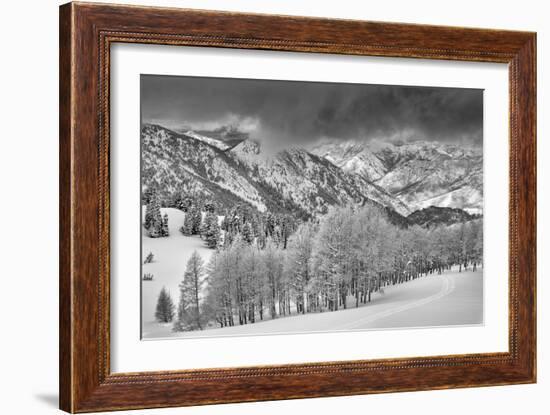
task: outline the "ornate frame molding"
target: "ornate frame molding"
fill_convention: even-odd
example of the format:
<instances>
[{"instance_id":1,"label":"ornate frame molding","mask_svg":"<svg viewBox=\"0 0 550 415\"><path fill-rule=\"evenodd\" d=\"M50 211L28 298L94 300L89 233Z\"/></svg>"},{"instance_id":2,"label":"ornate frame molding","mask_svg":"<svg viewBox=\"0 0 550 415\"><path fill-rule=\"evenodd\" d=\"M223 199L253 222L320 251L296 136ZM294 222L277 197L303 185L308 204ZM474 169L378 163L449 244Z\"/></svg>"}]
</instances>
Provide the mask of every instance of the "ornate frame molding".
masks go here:
<instances>
[{"instance_id":1,"label":"ornate frame molding","mask_svg":"<svg viewBox=\"0 0 550 415\"><path fill-rule=\"evenodd\" d=\"M536 375L535 273L536 269L536 73L536 35L532 33L321 19L78 3L70 3L60 8L60 375L60 407L68 412L80 412L325 396L524 383L534 382ZM291 365L136 373L110 373L110 298L109 97L110 46L114 43L137 43L253 49L509 63L510 71L510 235L509 352L413 358L295 364Z\"/></svg>"}]
</instances>

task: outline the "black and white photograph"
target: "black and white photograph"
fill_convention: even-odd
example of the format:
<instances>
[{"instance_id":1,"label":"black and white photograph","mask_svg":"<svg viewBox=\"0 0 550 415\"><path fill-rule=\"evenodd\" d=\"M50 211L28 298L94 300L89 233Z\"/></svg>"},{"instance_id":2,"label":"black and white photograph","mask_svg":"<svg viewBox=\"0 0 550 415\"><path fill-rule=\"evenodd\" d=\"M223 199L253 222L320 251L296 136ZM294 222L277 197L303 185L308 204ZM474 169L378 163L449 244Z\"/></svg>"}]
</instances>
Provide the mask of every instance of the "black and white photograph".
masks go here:
<instances>
[{"instance_id":1,"label":"black and white photograph","mask_svg":"<svg viewBox=\"0 0 550 415\"><path fill-rule=\"evenodd\" d=\"M141 207L141 339L212 337L482 325L484 321L483 264L483 89L179 76L143 74L140 80Z\"/></svg>"}]
</instances>

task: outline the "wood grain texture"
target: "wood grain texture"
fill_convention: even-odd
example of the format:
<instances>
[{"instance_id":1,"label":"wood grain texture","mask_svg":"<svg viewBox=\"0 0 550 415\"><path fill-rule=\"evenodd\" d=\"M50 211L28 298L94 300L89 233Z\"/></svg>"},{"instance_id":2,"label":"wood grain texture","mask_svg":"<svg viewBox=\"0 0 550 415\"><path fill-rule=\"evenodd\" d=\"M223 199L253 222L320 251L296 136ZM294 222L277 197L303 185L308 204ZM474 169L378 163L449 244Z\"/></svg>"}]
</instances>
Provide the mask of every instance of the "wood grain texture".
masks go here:
<instances>
[{"instance_id":1,"label":"wood grain texture","mask_svg":"<svg viewBox=\"0 0 550 415\"><path fill-rule=\"evenodd\" d=\"M60 107L59 120L60 142L59 169L60 173L59 180L60 195L59 206L59 227L60 249L59 268L60 272L59 293L59 346L60 350L59 373L63 378L60 383L60 390L59 397L60 407L68 410L72 410L72 386L73 382L72 375L72 324L71 317L72 313L71 262L72 248L70 230L71 232L71 149L72 131L71 120L73 119L71 106L72 98L71 80L72 76L71 68L72 42L72 21L69 7L60 8L59 71L60 82L59 87L59 97Z\"/></svg>"},{"instance_id":2,"label":"wood grain texture","mask_svg":"<svg viewBox=\"0 0 550 415\"><path fill-rule=\"evenodd\" d=\"M536 375L536 318L535 313L536 271L536 37L534 33L356 21L228 13L159 8L71 3L60 8L60 407L67 412L82 412L327 396L535 382ZM109 298L110 249L109 244L109 89L110 45L117 42L180 45L456 60L509 63L510 72L510 311L509 352L421 358L312 363L276 366L137 373L110 373Z\"/></svg>"}]
</instances>

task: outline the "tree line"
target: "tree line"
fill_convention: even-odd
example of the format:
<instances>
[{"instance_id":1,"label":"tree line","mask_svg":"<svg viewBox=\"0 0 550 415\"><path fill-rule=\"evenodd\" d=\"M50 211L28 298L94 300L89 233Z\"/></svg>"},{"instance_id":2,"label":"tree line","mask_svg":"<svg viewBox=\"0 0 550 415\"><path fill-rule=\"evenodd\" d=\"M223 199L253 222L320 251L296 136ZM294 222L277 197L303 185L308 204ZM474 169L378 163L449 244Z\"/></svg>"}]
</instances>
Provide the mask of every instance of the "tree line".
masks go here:
<instances>
[{"instance_id":1,"label":"tree line","mask_svg":"<svg viewBox=\"0 0 550 415\"><path fill-rule=\"evenodd\" d=\"M270 232L265 232L263 220L260 225L260 232L254 231L249 238L245 220L238 214L235 224L230 215L223 231L224 241L216 246L210 261L206 264L196 251L189 259L180 289L180 295L174 319L174 331L180 331L203 329L214 324L220 327L254 323L267 318L272 319L299 313L334 311L368 303L373 293L388 285L398 284L429 274L439 274L457 264L460 271L471 266L474 272L482 260L483 240L481 219L449 226L442 226L429 229L415 226L404 229L390 223L382 210L371 205L359 208L335 207L317 221L309 221L297 225L280 220L273 223Z\"/></svg>"},{"instance_id":2,"label":"tree line","mask_svg":"<svg viewBox=\"0 0 550 415\"><path fill-rule=\"evenodd\" d=\"M203 212L200 205L190 203L185 209L186 214L183 225L179 230L186 236L199 235L204 239L207 246L212 249L224 248L232 244L237 236L249 244L254 243L263 249L268 239L283 243L281 247L286 248L289 238L296 228L296 220L290 215L286 214L260 213L244 205L240 204L227 211L223 217L219 217L212 205L208 205Z\"/></svg>"}]
</instances>

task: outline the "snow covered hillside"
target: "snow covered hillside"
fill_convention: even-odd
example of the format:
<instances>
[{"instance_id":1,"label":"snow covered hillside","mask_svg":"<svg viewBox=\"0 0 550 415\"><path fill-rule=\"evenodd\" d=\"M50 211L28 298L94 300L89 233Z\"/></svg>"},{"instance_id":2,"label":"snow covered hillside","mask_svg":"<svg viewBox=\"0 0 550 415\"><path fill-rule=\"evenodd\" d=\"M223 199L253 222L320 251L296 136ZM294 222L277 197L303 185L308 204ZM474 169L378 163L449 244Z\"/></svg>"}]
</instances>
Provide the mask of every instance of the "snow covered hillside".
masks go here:
<instances>
[{"instance_id":1,"label":"snow covered hillside","mask_svg":"<svg viewBox=\"0 0 550 415\"><path fill-rule=\"evenodd\" d=\"M483 205L483 159L481 149L465 148L455 145L421 141L401 144L384 143L368 144L352 141L344 143L327 143L314 147L311 152L328 160L348 173L356 174L374 183L407 205L411 211L433 206L456 208L464 209L471 213L482 213Z\"/></svg>"},{"instance_id":2,"label":"snow covered hillside","mask_svg":"<svg viewBox=\"0 0 550 415\"><path fill-rule=\"evenodd\" d=\"M403 215L410 213L407 206L381 189L361 177L350 175L325 160L302 149L291 149L280 152L272 156L265 156L262 152L260 145L250 140L245 140L229 152L248 170L250 176L254 182L263 184L281 193L283 199L290 200L306 212L313 215L326 213L327 207L333 205L363 204L368 200L390 208Z\"/></svg>"},{"instance_id":3,"label":"snow covered hillside","mask_svg":"<svg viewBox=\"0 0 550 415\"><path fill-rule=\"evenodd\" d=\"M269 156L263 154L259 145L248 139L231 148L219 140L206 137L197 133L180 134L156 125L145 125L142 130L142 148L143 172L142 183L145 189L152 186L160 189L164 205L170 205L170 198L177 194L200 195L216 201L226 208L244 202L262 212L267 211L291 213L300 216L315 216L326 212L329 206L370 203L386 207L404 216L411 212L405 204L380 187L357 175L351 175L324 159L301 149L291 149Z\"/></svg>"},{"instance_id":4,"label":"snow covered hillside","mask_svg":"<svg viewBox=\"0 0 550 415\"><path fill-rule=\"evenodd\" d=\"M239 335L244 326L259 325L253 332L286 330L286 323L276 323L269 320L294 320L296 313L309 314L305 322L323 330L368 329L378 320L390 318L383 327L436 325L422 312L414 322L405 319L403 325L395 325L391 316L427 305L451 294L456 284L455 277L445 276L435 279L430 277L456 266L477 268L483 258L482 219L457 208L429 206L411 213L402 188L394 196L360 174L346 171L328 159L299 148L290 148L276 152L264 152L257 141L246 139L227 149L197 135L179 134L156 125L146 125L142 132L143 231L142 236L142 333L144 338L167 337L190 331L214 332L220 328ZM431 146L429 150L392 155L369 164L386 172L377 183L406 170L407 160L418 166L438 160L439 150ZM475 177L466 175L453 181L457 189L447 188L447 199L439 201L448 205L459 200L467 186L476 186ZM457 320L450 318L440 324L469 324L463 313L454 310ZM389 301L388 306L367 308L375 313L349 310L371 306L371 295L381 305ZM341 309L343 318L316 316ZM462 205L475 210L475 204L466 206L469 199L462 195ZM421 189L420 178L412 188ZM401 285L409 287L406 292L396 288ZM385 286L394 296L384 295ZM433 165L425 171L438 171ZM417 279L433 283L411 282Z\"/></svg>"},{"instance_id":5,"label":"snow covered hillside","mask_svg":"<svg viewBox=\"0 0 550 415\"><path fill-rule=\"evenodd\" d=\"M168 221L170 237L153 238L147 237L146 232L142 232L142 258L145 259L150 252L154 257L153 262L142 265L142 274L153 274L153 281L142 281L142 337L149 337L154 333L160 332L166 334L172 330L172 324L164 325L155 321L155 308L158 296L163 286L167 289L175 303L177 303L179 294L179 284L183 279L187 262L194 251L198 252L206 263L214 251L206 247L204 241L198 236L185 236L178 230L184 223L185 213L177 209L169 208L162 208L161 212L168 215ZM143 213L143 220L145 216L145 207Z\"/></svg>"},{"instance_id":6,"label":"snow covered hillside","mask_svg":"<svg viewBox=\"0 0 550 415\"><path fill-rule=\"evenodd\" d=\"M383 294L374 292L372 302L357 308L351 305L348 309L335 312L314 313L258 322L253 324L221 328L213 328L202 331L174 332L159 327L151 337L177 337L194 338L198 337L246 335L347 330L360 330L382 328L396 328L465 325L483 324L483 284L482 269L475 272L465 271L459 273L456 268L441 275L435 274L386 288Z\"/></svg>"},{"instance_id":7,"label":"snow covered hillside","mask_svg":"<svg viewBox=\"0 0 550 415\"><path fill-rule=\"evenodd\" d=\"M167 200L178 193L195 194L202 194L214 200L218 200L232 204L246 202L263 212L266 208L265 201L265 195L261 195L255 185L250 182L245 172L238 168L236 162L223 151L207 142L182 134L178 134L159 126L147 125L142 130L142 183L145 189L153 185L161 190L161 197L164 201L163 205L168 205Z\"/></svg>"},{"instance_id":8,"label":"snow covered hillside","mask_svg":"<svg viewBox=\"0 0 550 415\"><path fill-rule=\"evenodd\" d=\"M231 146L223 141L219 140L203 135L200 134L190 130L184 132L184 135L198 140L206 143L219 149L224 151L230 148Z\"/></svg>"}]
</instances>

